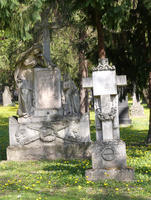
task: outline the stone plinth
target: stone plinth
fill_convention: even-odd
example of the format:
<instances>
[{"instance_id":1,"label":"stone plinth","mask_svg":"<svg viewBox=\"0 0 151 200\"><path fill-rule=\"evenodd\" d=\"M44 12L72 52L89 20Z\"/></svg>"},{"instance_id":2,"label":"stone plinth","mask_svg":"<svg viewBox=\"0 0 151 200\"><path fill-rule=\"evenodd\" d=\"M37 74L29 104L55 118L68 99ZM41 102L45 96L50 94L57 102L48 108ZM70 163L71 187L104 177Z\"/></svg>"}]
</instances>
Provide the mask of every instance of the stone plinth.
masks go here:
<instances>
[{"instance_id":1,"label":"stone plinth","mask_svg":"<svg viewBox=\"0 0 151 200\"><path fill-rule=\"evenodd\" d=\"M94 169L86 170L86 171L85 175L87 180L91 181L95 181L95 182L97 181L109 179L113 179L121 181L132 181L134 178L134 170L131 168L124 168L118 169L114 168L112 169Z\"/></svg>"},{"instance_id":2,"label":"stone plinth","mask_svg":"<svg viewBox=\"0 0 151 200\"><path fill-rule=\"evenodd\" d=\"M67 143L65 144L58 141L54 143L50 144L47 143L43 144L40 140L38 141L37 141L31 145L25 146L9 146L7 149L7 160L15 161L34 160L49 160L68 159L86 159L90 158L89 149L91 143Z\"/></svg>"},{"instance_id":3,"label":"stone plinth","mask_svg":"<svg viewBox=\"0 0 151 200\"><path fill-rule=\"evenodd\" d=\"M99 142L98 142L93 145L92 152L92 168L95 169L99 169L116 168L122 168L126 167L126 148L125 143L121 140L111 140L113 141Z\"/></svg>"}]
</instances>

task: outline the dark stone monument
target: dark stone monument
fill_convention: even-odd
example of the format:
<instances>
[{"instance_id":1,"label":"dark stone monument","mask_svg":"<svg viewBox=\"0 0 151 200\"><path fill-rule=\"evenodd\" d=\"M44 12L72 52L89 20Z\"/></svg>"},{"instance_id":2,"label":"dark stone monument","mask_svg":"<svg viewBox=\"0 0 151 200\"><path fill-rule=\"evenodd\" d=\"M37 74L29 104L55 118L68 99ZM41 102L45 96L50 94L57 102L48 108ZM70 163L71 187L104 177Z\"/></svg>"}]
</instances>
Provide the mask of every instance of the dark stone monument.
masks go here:
<instances>
[{"instance_id":1,"label":"dark stone monument","mask_svg":"<svg viewBox=\"0 0 151 200\"><path fill-rule=\"evenodd\" d=\"M129 117L129 111L128 100L128 96L125 88L123 87L119 88L118 88L119 104L118 103L119 115L119 124L124 125L130 125L131 123L131 121Z\"/></svg>"}]
</instances>

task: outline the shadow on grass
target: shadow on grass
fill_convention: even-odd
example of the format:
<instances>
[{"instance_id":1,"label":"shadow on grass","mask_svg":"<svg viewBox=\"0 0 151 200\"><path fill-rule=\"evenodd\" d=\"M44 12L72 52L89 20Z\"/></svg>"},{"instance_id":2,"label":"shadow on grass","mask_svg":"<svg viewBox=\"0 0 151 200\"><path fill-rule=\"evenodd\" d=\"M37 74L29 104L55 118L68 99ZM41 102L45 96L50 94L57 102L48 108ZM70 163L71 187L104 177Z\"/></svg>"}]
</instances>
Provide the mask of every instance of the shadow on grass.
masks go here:
<instances>
[{"instance_id":1,"label":"shadow on grass","mask_svg":"<svg viewBox=\"0 0 151 200\"><path fill-rule=\"evenodd\" d=\"M58 191L57 188L54 188L48 191L44 191L32 190L32 191L21 188L21 190L17 193L16 188L12 186L10 186L7 190L7 194L5 193L1 193L0 198L1 199L8 199L6 200L12 199L16 199L15 196L17 197L20 196L20 198L27 199L27 198L32 200L33 199L34 199L40 195L41 199L45 199L45 198L53 200L77 200L81 199L86 200L90 199L93 200L150 200L151 198L135 197L129 196L125 194L111 192L107 194L102 193L102 192L94 194L90 194L88 193L84 190L77 190L79 189L74 190L70 190L66 188L64 188L64 191ZM14 192L15 190L16 192Z\"/></svg>"},{"instance_id":2,"label":"shadow on grass","mask_svg":"<svg viewBox=\"0 0 151 200\"><path fill-rule=\"evenodd\" d=\"M94 194L96 195L91 195L91 197L90 198L94 200L149 200L149 198L135 197L130 197L126 195L120 194L116 194L118 195L114 194L105 195L99 194Z\"/></svg>"},{"instance_id":3,"label":"shadow on grass","mask_svg":"<svg viewBox=\"0 0 151 200\"><path fill-rule=\"evenodd\" d=\"M9 143L9 136L8 131L9 133L8 128L8 118L2 118L0 124L1 122L0 127L0 160L6 160L6 148L8 147Z\"/></svg>"},{"instance_id":4,"label":"shadow on grass","mask_svg":"<svg viewBox=\"0 0 151 200\"><path fill-rule=\"evenodd\" d=\"M53 163L50 164L52 165L46 166L42 169L45 171L66 171L66 174L72 175L76 175L77 173L77 175L81 174L84 178L85 177L85 173L86 167L85 169L85 164L81 161L78 162L78 160L71 160L67 162L69 163L65 164L64 162L66 161L61 160L59 161L55 161L53 165ZM91 161L90 163L87 167L87 168L91 168Z\"/></svg>"},{"instance_id":5,"label":"shadow on grass","mask_svg":"<svg viewBox=\"0 0 151 200\"><path fill-rule=\"evenodd\" d=\"M143 166L139 167L141 166L137 166L136 168L135 166L135 171L137 174L141 173L142 175L146 175L151 176L151 174L150 167ZM150 183L151 185L151 180Z\"/></svg>"},{"instance_id":6,"label":"shadow on grass","mask_svg":"<svg viewBox=\"0 0 151 200\"><path fill-rule=\"evenodd\" d=\"M133 145L131 146L135 145L133 146L137 145L137 146L141 145L145 145L145 143L147 136L147 130L141 130L133 129L133 127L122 127L124 128L120 128L120 134L121 140L124 140L125 141L127 145Z\"/></svg>"}]
</instances>

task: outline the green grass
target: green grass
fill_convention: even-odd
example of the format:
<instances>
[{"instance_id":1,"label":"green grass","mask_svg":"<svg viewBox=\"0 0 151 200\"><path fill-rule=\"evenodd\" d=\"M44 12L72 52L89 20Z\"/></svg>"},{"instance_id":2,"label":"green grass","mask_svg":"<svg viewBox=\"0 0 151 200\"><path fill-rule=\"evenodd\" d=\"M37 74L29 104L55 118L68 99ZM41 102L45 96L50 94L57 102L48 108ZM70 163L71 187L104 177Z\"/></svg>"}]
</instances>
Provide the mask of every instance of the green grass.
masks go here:
<instances>
[{"instance_id":1,"label":"green grass","mask_svg":"<svg viewBox=\"0 0 151 200\"><path fill-rule=\"evenodd\" d=\"M151 146L144 145L147 134L148 126L148 111L145 107L145 117L132 119L132 125L129 127L121 127L121 139L125 141L127 145L127 162L128 166L135 168L135 180L131 182L120 182L111 180L101 181L97 183L85 180L85 170L91 168L91 161L87 160L79 160L65 161L61 160L55 161L32 161L20 162L4 161L6 158L6 149L8 145L8 117L16 114L16 107L0 107L0 154L1 158L0 167L0 200L14 200L18 199L27 200L42 200L46 199L55 200L131 200L144 200L151 199ZM92 139L95 140L94 113L91 113L91 127Z\"/></svg>"}]
</instances>

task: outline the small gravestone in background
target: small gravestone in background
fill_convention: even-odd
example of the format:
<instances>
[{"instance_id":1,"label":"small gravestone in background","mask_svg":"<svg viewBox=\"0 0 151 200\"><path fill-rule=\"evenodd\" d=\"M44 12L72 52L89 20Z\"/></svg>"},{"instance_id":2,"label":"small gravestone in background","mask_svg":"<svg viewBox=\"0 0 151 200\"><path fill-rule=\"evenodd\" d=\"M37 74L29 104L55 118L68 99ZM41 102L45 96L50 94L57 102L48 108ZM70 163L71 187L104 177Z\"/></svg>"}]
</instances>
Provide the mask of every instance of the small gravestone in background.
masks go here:
<instances>
[{"instance_id":1,"label":"small gravestone in background","mask_svg":"<svg viewBox=\"0 0 151 200\"><path fill-rule=\"evenodd\" d=\"M127 96L125 88L121 87L121 89L120 87L118 92L119 98L119 103L118 101L119 105L118 103L119 113L119 124L122 125L130 125L131 123L131 121L129 117L129 113L128 98L128 94Z\"/></svg>"},{"instance_id":2,"label":"small gravestone in background","mask_svg":"<svg viewBox=\"0 0 151 200\"><path fill-rule=\"evenodd\" d=\"M5 86L4 91L2 95L3 102L3 106L7 106L12 104L12 98L11 93L8 86Z\"/></svg>"},{"instance_id":3,"label":"small gravestone in background","mask_svg":"<svg viewBox=\"0 0 151 200\"><path fill-rule=\"evenodd\" d=\"M136 93L136 86L134 83L133 92L133 96L132 97L133 103L130 109L130 113L132 117L143 117L144 115L144 109L140 102L137 98Z\"/></svg>"},{"instance_id":4,"label":"small gravestone in background","mask_svg":"<svg viewBox=\"0 0 151 200\"><path fill-rule=\"evenodd\" d=\"M115 179L124 181L128 181L133 179L134 173L133 169L127 167L126 160L126 147L124 142L120 138L119 125L118 106L118 102L117 87L121 86L126 85L126 76L116 76L115 67L108 64L108 59L99 59L99 65L93 70L92 74L92 78L87 78L83 79L83 88L93 88L94 100L95 117L96 129L96 142L92 145L91 149L92 157L92 169L86 171L86 176L87 180L96 181L104 179Z\"/></svg>"},{"instance_id":5,"label":"small gravestone in background","mask_svg":"<svg viewBox=\"0 0 151 200\"><path fill-rule=\"evenodd\" d=\"M19 106L18 111L19 117L9 117L9 143L10 145L7 149L7 160L32 160L47 159L51 160L60 159L88 158L87 150L90 145L89 114L87 113L83 115L80 114L80 110L79 95L76 86L69 76L64 77L61 81L61 74L59 68L44 65L42 54L40 47L35 46L23 54L22 58L18 64L15 74L15 78L18 89Z\"/></svg>"}]
</instances>

